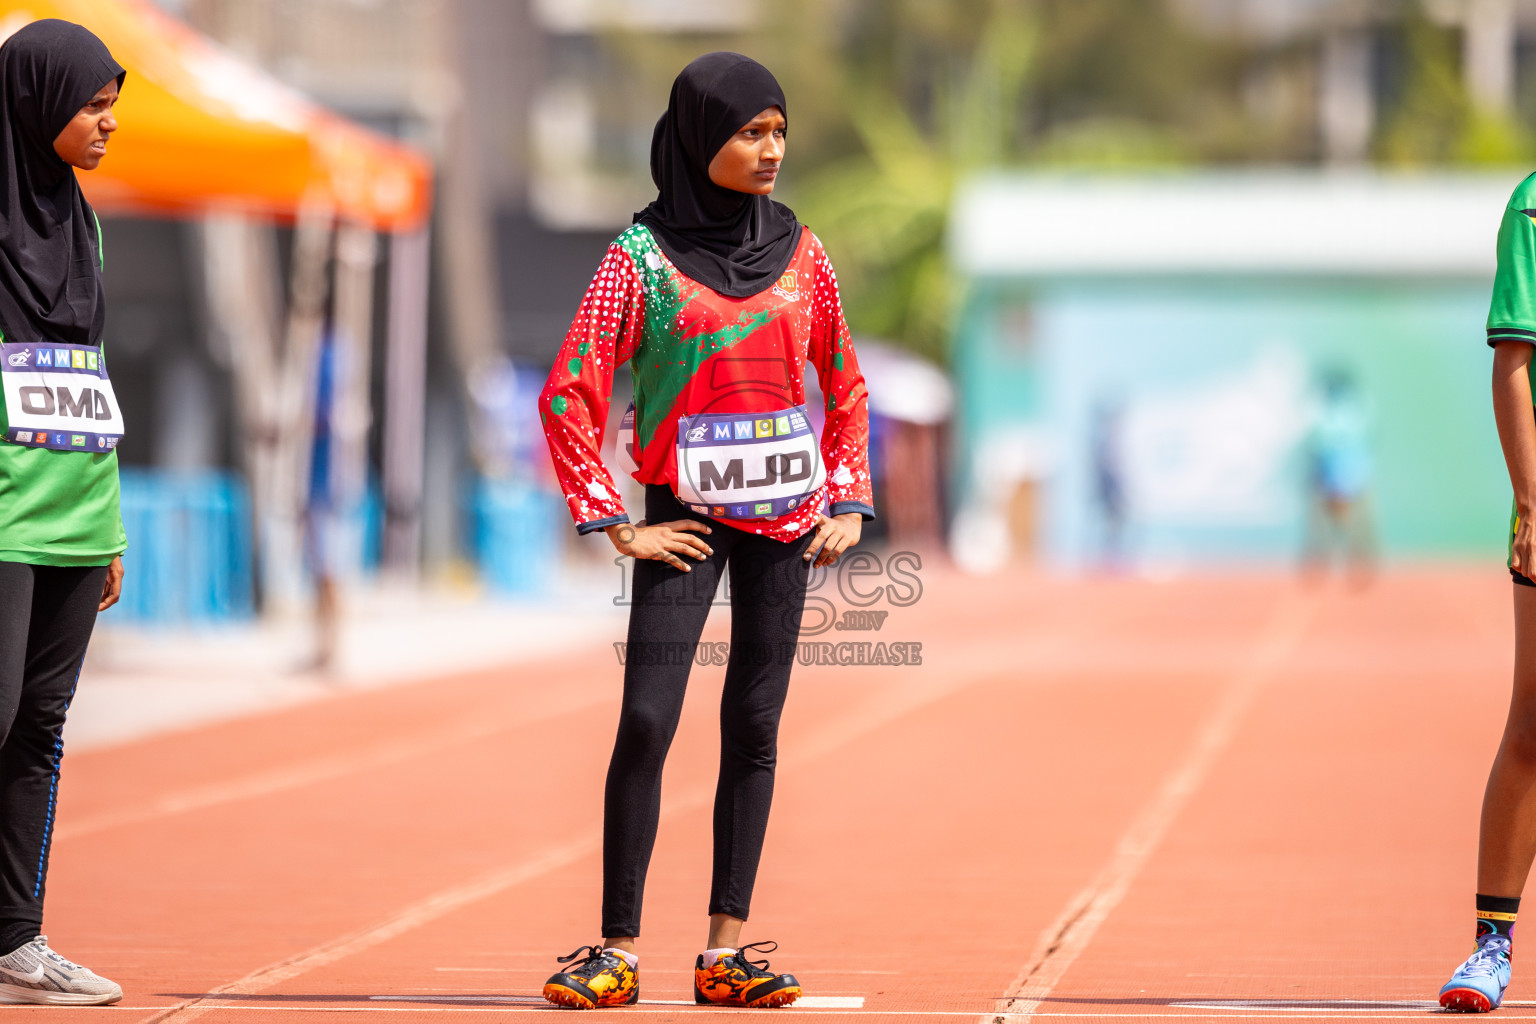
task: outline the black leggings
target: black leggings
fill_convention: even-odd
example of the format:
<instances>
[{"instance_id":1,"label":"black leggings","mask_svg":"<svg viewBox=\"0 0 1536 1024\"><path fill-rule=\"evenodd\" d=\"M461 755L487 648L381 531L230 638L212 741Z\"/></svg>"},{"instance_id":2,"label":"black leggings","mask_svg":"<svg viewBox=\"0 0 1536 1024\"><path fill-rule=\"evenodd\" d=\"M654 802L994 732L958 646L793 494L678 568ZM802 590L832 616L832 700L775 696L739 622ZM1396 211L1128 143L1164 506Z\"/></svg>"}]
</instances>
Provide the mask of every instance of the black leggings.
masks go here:
<instances>
[{"instance_id":1,"label":"black leggings","mask_svg":"<svg viewBox=\"0 0 1536 1024\"><path fill-rule=\"evenodd\" d=\"M644 881L655 840L660 811L662 767L680 717L689 671L722 570L729 565L732 626L721 708L721 761L714 808L714 860L709 912L747 918L772 797L777 734L805 602L809 566L802 558L813 534L786 543L712 522L712 533L703 536L714 554L703 562L684 555L689 574L656 560L636 560L620 721L605 790L603 937L639 936ZM652 524L684 519L711 522L682 505L666 487L646 486L646 520Z\"/></svg>"},{"instance_id":2,"label":"black leggings","mask_svg":"<svg viewBox=\"0 0 1536 1024\"><path fill-rule=\"evenodd\" d=\"M41 932L45 880L62 751L62 730L94 624L107 572L106 567L65 568L0 561L0 953L9 953Z\"/></svg>"}]
</instances>

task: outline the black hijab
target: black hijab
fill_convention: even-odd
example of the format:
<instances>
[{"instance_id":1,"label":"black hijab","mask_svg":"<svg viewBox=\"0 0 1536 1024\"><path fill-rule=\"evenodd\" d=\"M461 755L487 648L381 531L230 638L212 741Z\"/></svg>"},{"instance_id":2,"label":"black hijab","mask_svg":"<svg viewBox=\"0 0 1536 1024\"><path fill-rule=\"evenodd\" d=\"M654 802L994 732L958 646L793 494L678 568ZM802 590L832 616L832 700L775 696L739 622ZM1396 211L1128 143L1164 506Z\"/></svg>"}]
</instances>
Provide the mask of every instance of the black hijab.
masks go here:
<instances>
[{"instance_id":1,"label":"black hijab","mask_svg":"<svg viewBox=\"0 0 1536 1024\"><path fill-rule=\"evenodd\" d=\"M9 341L97 344L101 340L105 317L97 250L98 239L94 213L83 197L73 169L53 149L53 140L104 85L115 79L121 84L126 74L99 39L83 26L48 18L26 25L0 45L0 218L0 329Z\"/></svg>"},{"instance_id":2,"label":"black hijab","mask_svg":"<svg viewBox=\"0 0 1536 1024\"><path fill-rule=\"evenodd\" d=\"M707 167L721 148L742 126L769 107L778 106L787 120L787 108L780 85L766 68L742 54L715 51L695 59L676 77L667 110L655 127L651 152L651 173L659 191L658 198L634 217L648 227L666 256L687 276L727 296L745 298L771 287L785 271L798 245L801 229L792 210L766 196L733 191L712 183Z\"/></svg>"}]
</instances>

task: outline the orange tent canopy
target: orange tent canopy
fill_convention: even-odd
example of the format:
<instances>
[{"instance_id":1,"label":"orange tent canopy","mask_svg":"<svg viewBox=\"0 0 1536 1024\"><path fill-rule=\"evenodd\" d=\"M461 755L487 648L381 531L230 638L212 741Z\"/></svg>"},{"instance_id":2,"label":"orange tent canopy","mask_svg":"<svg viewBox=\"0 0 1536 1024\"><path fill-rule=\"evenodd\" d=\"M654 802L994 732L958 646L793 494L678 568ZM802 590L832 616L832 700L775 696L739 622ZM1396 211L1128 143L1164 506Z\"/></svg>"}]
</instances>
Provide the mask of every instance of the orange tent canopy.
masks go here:
<instances>
[{"instance_id":1,"label":"orange tent canopy","mask_svg":"<svg viewBox=\"0 0 1536 1024\"><path fill-rule=\"evenodd\" d=\"M0 39L36 19L55 17L85 25L102 39L128 74L116 112L120 127L98 169L78 175L89 200L101 211L154 211L181 215L223 208L290 218L305 204L328 204L339 215L389 232L419 227L430 213L432 170L424 155L328 111L141 0L0 0Z\"/></svg>"}]
</instances>

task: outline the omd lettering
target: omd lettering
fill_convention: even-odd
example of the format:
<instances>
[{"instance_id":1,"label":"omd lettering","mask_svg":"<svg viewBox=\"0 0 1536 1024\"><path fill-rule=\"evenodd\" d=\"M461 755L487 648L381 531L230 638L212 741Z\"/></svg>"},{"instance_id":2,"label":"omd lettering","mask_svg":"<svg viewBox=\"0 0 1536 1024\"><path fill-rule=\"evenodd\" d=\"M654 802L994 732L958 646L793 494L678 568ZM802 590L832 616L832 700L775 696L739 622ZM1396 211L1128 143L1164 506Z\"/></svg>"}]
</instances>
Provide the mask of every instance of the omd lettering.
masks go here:
<instances>
[{"instance_id":1,"label":"omd lettering","mask_svg":"<svg viewBox=\"0 0 1536 1024\"><path fill-rule=\"evenodd\" d=\"M113 418L110 405L102 391L92 387L82 387L74 391L63 385L53 386L24 386L19 389L21 408L24 413L42 416L58 416L97 420L109 420Z\"/></svg>"}]
</instances>

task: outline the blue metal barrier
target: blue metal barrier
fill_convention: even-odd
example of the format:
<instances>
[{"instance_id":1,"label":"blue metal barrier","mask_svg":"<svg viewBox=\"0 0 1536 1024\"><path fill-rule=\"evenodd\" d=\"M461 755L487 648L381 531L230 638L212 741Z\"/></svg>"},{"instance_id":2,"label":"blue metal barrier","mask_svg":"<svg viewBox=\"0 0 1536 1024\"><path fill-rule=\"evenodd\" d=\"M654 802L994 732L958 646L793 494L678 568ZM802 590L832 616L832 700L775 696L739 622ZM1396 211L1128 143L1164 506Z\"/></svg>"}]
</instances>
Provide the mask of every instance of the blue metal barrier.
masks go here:
<instances>
[{"instance_id":1,"label":"blue metal barrier","mask_svg":"<svg viewBox=\"0 0 1536 1024\"><path fill-rule=\"evenodd\" d=\"M471 499L476 558L482 578L493 592L527 596L547 592L562 557L561 527L565 518L564 502L558 495L515 481L482 478L475 485Z\"/></svg>"},{"instance_id":2,"label":"blue metal barrier","mask_svg":"<svg viewBox=\"0 0 1536 1024\"><path fill-rule=\"evenodd\" d=\"M126 574L122 600L112 617L159 623L210 622L248 617L252 612L252 561L249 494L243 480L231 472L172 473L126 468L121 470L122 515L130 546L124 557Z\"/></svg>"}]
</instances>

